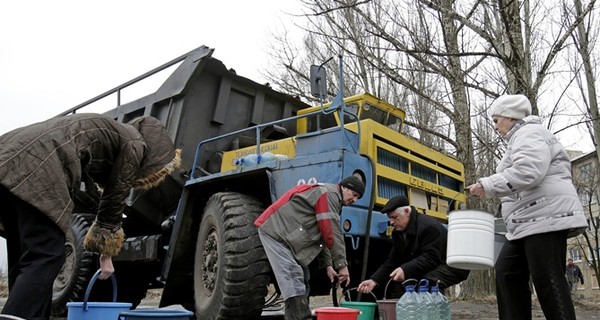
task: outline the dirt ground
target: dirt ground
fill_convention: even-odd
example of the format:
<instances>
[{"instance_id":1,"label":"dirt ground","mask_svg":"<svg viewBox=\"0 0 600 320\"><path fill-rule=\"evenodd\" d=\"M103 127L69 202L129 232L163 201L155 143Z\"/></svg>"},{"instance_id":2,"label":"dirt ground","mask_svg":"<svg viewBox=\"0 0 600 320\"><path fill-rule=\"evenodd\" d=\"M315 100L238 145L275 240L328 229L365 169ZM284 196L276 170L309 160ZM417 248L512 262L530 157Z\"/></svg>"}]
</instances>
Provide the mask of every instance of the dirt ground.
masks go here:
<instances>
[{"instance_id":1,"label":"dirt ground","mask_svg":"<svg viewBox=\"0 0 600 320\"><path fill-rule=\"evenodd\" d=\"M483 299L476 301L467 301L457 300L451 301L452 319L486 319L484 320L498 319L497 305L494 297L489 299ZM583 301L581 302L576 302L575 307L577 319L584 320L600 319L600 301ZM545 318L537 300L534 298L533 302L532 319L543 319Z\"/></svg>"},{"instance_id":2,"label":"dirt ground","mask_svg":"<svg viewBox=\"0 0 600 320\"><path fill-rule=\"evenodd\" d=\"M463 319L493 320L498 319L497 306L494 296L486 299L480 299L475 301L451 300L451 317L456 320ZM577 319L582 320L589 320L600 319L600 300L589 300L579 299L575 304ZM139 308L157 308L160 300L160 290L150 290ZM334 306L330 296L323 296L321 297L311 297L311 308L326 307ZM533 319L545 319L536 299L534 297L533 304L533 311L532 313ZM283 303L278 302L272 308L274 314L282 314ZM264 319L283 319L283 316L275 316L264 317ZM4 304L6 297L0 297L0 307ZM52 318L52 320L63 320L66 318Z\"/></svg>"},{"instance_id":3,"label":"dirt ground","mask_svg":"<svg viewBox=\"0 0 600 320\"><path fill-rule=\"evenodd\" d=\"M472 319L487 320L498 319L497 303L495 295L489 297L473 300L460 300L456 298L450 298L451 314L451 319ZM577 319L582 320L587 320L600 319L600 298L593 300L587 300L581 297L577 299L574 305L576 313ZM334 305L330 296L323 296L321 297L311 297L311 306L313 309L317 307L330 307ZM536 297L533 297L532 304L532 319L545 319ZM337 294L340 296L341 292Z\"/></svg>"},{"instance_id":4,"label":"dirt ground","mask_svg":"<svg viewBox=\"0 0 600 320\"><path fill-rule=\"evenodd\" d=\"M487 320L498 319L497 305L494 297L483 299L479 299L474 301L456 300L451 300L451 315L452 319L470 319ZM589 320L600 319L600 299L596 300L587 300L579 299L575 304L577 319L582 320ZM330 296L323 296L319 297L311 297L311 308L314 309L320 307L332 307L333 303ZM158 305L158 301L160 296L160 291L156 292L150 291L146 299L144 300L143 305ZM536 299L534 297L532 315L533 319L544 319L544 315ZM276 303L271 309L276 313L284 308L282 303ZM265 319L283 319L283 317L272 317L265 317Z\"/></svg>"}]
</instances>

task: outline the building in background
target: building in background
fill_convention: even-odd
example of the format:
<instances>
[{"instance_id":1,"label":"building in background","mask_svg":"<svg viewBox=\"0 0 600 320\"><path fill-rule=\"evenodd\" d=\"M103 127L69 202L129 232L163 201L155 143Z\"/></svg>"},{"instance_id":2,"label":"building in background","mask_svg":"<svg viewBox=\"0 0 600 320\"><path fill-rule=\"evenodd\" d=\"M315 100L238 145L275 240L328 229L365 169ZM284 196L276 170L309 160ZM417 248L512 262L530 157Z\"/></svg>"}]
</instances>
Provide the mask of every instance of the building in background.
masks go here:
<instances>
[{"instance_id":1,"label":"building in background","mask_svg":"<svg viewBox=\"0 0 600 320\"><path fill-rule=\"evenodd\" d=\"M598 247L600 232L600 206L599 202L600 196L600 166L595 152L584 154L579 154L569 152L570 156L577 155L571 158L572 170L574 182L586 215L588 222L588 228L585 236L581 235L575 238L569 240L568 247L567 258L572 258L575 264L579 266L584 276L584 285L578 284L577 294L586 298L593 297L600 298L600 289L597 276L591 261L596 261L596 265L600 265L600 248Z\"/></svg>"}]
</instances>

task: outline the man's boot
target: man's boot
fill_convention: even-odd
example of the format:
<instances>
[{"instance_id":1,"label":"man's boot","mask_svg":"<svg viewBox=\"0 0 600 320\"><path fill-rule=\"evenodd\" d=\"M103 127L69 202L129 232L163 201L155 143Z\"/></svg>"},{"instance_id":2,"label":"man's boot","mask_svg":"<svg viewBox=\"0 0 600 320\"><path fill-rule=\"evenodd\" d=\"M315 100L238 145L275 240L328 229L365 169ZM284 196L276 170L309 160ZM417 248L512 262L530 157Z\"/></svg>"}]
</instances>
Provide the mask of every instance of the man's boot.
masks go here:
<instances>
[{"instance_id":1,"label":"man's boot","mask_svg":"<svg viewBox=\"0 0 600 320\"><path fill-rule=\"evenodd\" d=\"M308 298L305 296L295 296L285 300L285 309L284 320L311 320L312 318L310 307L308 302Z\"/></svg>"}]
</instances>

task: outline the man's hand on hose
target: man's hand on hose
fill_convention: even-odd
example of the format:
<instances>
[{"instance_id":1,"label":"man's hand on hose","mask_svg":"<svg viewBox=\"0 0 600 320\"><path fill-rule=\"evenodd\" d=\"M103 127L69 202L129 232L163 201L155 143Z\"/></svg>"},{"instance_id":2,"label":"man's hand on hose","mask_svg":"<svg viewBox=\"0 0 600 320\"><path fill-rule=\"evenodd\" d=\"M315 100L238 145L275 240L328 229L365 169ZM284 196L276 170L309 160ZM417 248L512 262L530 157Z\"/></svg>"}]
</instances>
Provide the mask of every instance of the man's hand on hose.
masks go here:
<instances>
[{"instance_id":1,"label":"man's hand on hose","mask_svg":"<svg viewBox=\"0 0 600 320\"><path fill-rule=\"evenodd\" d=\"M350 282L350 278L348 268L346 267L341 268L337 273L334 268L331 266L327 266L326 271L327 271L327 275L331 283L333 283L336 277L338 281L341 285L345 280L345 284L342 285L344 286L348 286Z\"/></svg>"},{"instance_id":2,"label":"man's hand on hose","mask_svg":"<svg viewBox=\"0 0 600 320\"><path fill-rule=\"evenodd\" d=\"M350 277L348 268L345 266L338 271L337 277L341 285L345 280L345 282L344 286L346 286L347 287L350 283Z\"/></svg>"}]
</instances>

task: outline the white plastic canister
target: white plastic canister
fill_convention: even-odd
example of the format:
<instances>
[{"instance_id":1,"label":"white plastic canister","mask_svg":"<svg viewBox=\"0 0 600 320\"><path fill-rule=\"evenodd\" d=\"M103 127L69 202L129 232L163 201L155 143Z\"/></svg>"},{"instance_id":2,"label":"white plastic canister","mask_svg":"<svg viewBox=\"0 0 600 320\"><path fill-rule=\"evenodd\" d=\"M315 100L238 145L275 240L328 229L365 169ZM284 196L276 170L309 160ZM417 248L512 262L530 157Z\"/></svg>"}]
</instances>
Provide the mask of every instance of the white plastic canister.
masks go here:
<instances>
[{"instance_id":1,"label":"white plastic canister","mask_svg":"<svg viewBox=\"0 0 600 320\"><path fill-rule=\"evenodd\" d=\"M450 212L448 218L447 264L452 267L463 269L473 270L488 269L494 267L494 218L492 214L486 212L474 210L460 210Z\"/></svg>"}]
</instances>

